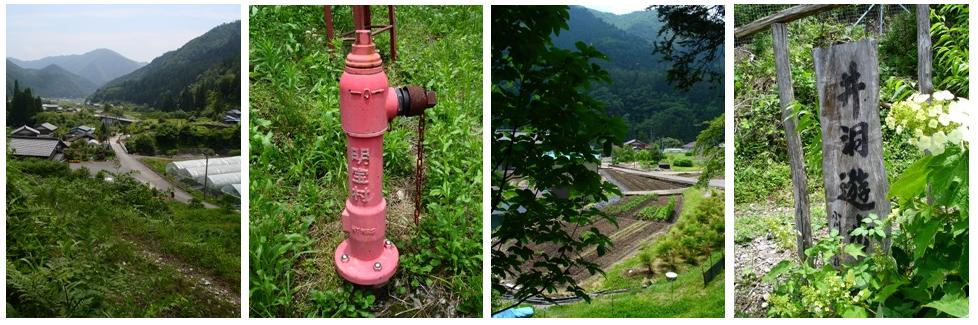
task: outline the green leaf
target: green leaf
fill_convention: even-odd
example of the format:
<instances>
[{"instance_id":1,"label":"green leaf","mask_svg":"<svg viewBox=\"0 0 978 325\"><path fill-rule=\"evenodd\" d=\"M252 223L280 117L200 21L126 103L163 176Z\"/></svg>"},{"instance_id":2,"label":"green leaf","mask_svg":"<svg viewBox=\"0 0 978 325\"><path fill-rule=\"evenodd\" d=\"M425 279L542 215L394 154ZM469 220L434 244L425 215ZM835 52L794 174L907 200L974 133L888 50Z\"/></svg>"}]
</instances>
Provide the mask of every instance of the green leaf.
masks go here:
<instances>
[{"instance_id":1,"label":"green leaf","mask_svg":"<svg viewBox=\"0 0 978 325\"><path fill-rule=\"evenodd\" d=\"M863 250L863 245L859 244L848 244L844 246L844 253L851 256L855 258L866 256L866 255Z\"/></svg>"},{"instance_id":2,"label":"green leaf","mask_svg":"<svg viewBox=\"0 0 978 325\"><path fill-rule=\"evenodd\" d=\"M763 277L763 281L768 282L772 282L777 279L777 277L791 266L791 261L787 260L783 260L776 265Z\"/></svg>"},{"instance_id":3,"label":"green leaf","mask_svg":"<svg viewBox=\"0 0 978 325\"><path fill-rule=\"evenodd\" d=\"M857 306L851 306L842 312L841 316L845 318L865 318L869 317L869 316L865 309L861 308Z\"/></svg>"},{"instance_id":4,"label":"green leaf","mask_svg":"<svg viewBox=\"0 0 978 325\"><path fill-rule=\"evenodd\" d=\"M918 217L924 219L923 223L917 227L913 240L915 245L914 250L914 260L919 259L930 245L934 242L935 235L942 224L941 220L931 217L929 213L923 213Z\"/></svg>"},{"instance_id":5,"label":"green leaf","mask_svg":"<svg viewBox=\"0 0 978 325\"><path fill-rule=\"evenodd\" d=\"M917 197L923 193L925 189L927 176L929 172L928 166L933 156L925 156L904 170L891 185L889 190L888 197L895 199L899 202L903 203Z\"/></svg>"},{"instance_id":6,"label":"green leaf","mask_svg":"<svg viewBox=\"0 0 978 325\"><path fill-rule=\"evenodd\" d=\"M969 306L968 298L960 295L953 295L947 294L940 300L929 303L923 306L932 308L955 317L968 317L969 309L968 304Z\"/></svg>"}]
</instances>

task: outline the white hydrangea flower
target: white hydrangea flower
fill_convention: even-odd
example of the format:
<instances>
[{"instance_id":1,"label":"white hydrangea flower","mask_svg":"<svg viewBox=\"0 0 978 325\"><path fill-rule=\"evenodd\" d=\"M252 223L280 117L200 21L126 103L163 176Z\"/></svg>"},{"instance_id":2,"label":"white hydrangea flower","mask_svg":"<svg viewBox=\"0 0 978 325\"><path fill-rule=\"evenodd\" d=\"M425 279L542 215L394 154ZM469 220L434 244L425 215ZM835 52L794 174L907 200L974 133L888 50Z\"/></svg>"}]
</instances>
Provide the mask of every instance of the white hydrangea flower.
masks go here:
<instances>
[{"instance_id":1,"label":"white hydrangea flower","mask_svg":"<svg viewBox=\"0 0 978 325\"><path fill-rule=\"evenodd\" d=\"M930 95L926 94L916 94L911 97L912 102L919 103L923 103L927 101L930 97Z\"/></svg>"},{"instance_id":2,"label":"white hydrangea flower","mask_svg":"<svg viewBox=\"0 0 978 325\"><path fill-rule=\"evenodd\" d=\"M931 119L928 123L928 127L931 128L936 128L938 124L938 121L933 119Z\"/></svg>"},{"instance_id":3,"label":"white hydrangea flower","mask_svg":"<svg viewBox=\"0 0 978 325\"><path fill-rule=\"evenodd\" d=\"M962 140L964 136L963 130L962 132L963 127L958 127L953 130L948 134L947 139L950 142L956 145L960 145Z\"/></svg>"},{"instance_id":4,"label":"white hydrangea flower","mask_svg":"<svg viewBox=\"0 0 978 325\"><path fill-rule=\"evenodd\" d=\"M920 135L916 138L916 142L915 144L917 147L923 151L928 151L930 148L932 142L930 137L925 135Z\"/></svg>"},{"instance_id":5,"label":"white hydrangea flower","mask_svg":"<svg viewBox=\"0 0 978 325\"><path fill-rule=\"evenodd\" d=\"M950 114L940 114L938 117L938 122L943 126L948 126L951 122L951 118Z\"/></svg>"},{"instance_id":6,"label":"white hydrangea flower","mask_svg":"<svg viewBox=\"0 0 978 325\"><path fill-rule=\"evenodd\" d=\"M942 90L937 92L933 94L934 99L937 100L950 100L954 99L954 95L950 93L950 92L946 90Z\"/></svg>"},{"instance_id":7,"label":"white hydrangea flower","mask_svg":"<svg viewBox=\"0 0 978 325\"><path fill-rule=\"evenodd\" d=\"M896 128L896 133L898 134L902 134L903 128L903 126L902 125L898 125Z\"/></svg>"}]
</instances>

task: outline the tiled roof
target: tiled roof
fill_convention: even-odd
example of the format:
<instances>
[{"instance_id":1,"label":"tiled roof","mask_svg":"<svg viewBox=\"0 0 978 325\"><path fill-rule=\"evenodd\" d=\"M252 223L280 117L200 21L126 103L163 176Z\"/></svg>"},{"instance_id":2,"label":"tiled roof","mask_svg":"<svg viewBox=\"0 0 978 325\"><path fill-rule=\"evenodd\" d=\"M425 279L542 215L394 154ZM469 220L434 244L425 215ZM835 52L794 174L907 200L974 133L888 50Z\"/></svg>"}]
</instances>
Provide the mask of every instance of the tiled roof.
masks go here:
<instances>
[{"instance_id":1,"label":"tiled roof","mask_svg":"<svg viewBox=\"0 0 978 325\"><path fill-rule=\"evenodd\" d=\"M51 157L59 145L62 141L55 138L22 138L16 137L10 139L10 148L14 155L24 156L45 157Z\"/></svg>"},{"instance_id":2,"label":"tiled roof","mask_svg":"<svg viewBox=\"0 0 978 325\"><path fill-rule=\"evenodd\" d=\"M40 132L37 130L26 125L24 125L14 130L13 130L11 134L16 134L22 131L22 130L26 130L30 132L35 135L39 134Z\"/></svg>"},{"instance_id":3,"label":"tiled roof","mask_svg":"<svg viewBox=\"0 0 978 325\"><path fill-rule=\"evenodd\" d=\"M44 128L51 131L52 131L56 130L58 127L52 124L46 122L40 125Z\"/></svg>"}]
</instances>

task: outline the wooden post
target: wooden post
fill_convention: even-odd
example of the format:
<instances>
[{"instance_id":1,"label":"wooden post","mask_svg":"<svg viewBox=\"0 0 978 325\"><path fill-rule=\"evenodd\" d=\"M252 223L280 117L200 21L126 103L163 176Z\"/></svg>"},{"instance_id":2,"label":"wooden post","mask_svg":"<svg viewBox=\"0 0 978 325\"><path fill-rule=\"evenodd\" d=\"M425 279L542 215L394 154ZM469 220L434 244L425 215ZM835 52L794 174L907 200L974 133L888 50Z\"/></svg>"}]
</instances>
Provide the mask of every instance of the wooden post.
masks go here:
<instances>
[{"instance_id":1,"label":"wooden post","mask_svg":"<svg viewBox=\"0 0 978 325\"><path fill-rule=\"evenodd\" d=\"M917 4L916 9L917 35L918 63L918 83L921 94L930 94L934 91L932 79L932 41L929 32L930 28L929 11L929 5L925 4Z\"/></svg>"},{"instance_id":2,"label":"wooden post","mask_svg":"<svg viewBox=\"0 0 978 325\"><path fill-rule=\"evenodd\" d=\"M334 49L333 42L333 38L335 37L334 32L332 15L331 6L329 5L323 5L323 13L324 23L326 27L326 39L327 45L329 49Z\"/></svg>"},{"instance_id":3,"label":"wooden post","mask_svg":"<svg viewBox=\"0 0 978 325\"><path fill-rule=\"evenodd\" d=\"M396 55L397 57L396 48L397 39L396 34L396 25L395 10L393 5L388 5L388 17L390 28L390 50L391 62L396 61Z\"/></svg>"},{"instance_id":4,"label":"wooden post","mask_svg":"<svg viewBox=\"0 0 978 325\"><path fill-rule=\"evenodd\" d=\"M784 125L788 148L788 152L793 188L793 194L795 205L795 225L797 240L798 255L801 261L806 261L805 250L812 246L812 239L809 204L807 189L807 181L800 137L797 130L797 116L793 113L792 104L794 102L792 80L789 59L786 25L782 23L775 23L771 25L773 35L774 53L781 110L781 115Z\"/></svg>"},{"instance_id":5,"label":"wooden post","mask_svg":"<svg viewBox=\"0 0 978 325\"><path fill-rule=\"evenodd\" d=\"M813 51L817 88L819 97L823 150L823 168L827 213L830 229L838 230L843 239L843 243L861 243L868 250L871 244L866 237L850 236L852 230L863 225L862 220L872 213L883 219L889 214L890 204L886 196L888 185L882 157L882 142L879 115L879 70L876 40L867 39L861 41L836 45L825 48L818 48ZM888 248L888 240L883 243L883 249ZM852 261L847 257L842 261Z\"/></svg>"}]
</instances>

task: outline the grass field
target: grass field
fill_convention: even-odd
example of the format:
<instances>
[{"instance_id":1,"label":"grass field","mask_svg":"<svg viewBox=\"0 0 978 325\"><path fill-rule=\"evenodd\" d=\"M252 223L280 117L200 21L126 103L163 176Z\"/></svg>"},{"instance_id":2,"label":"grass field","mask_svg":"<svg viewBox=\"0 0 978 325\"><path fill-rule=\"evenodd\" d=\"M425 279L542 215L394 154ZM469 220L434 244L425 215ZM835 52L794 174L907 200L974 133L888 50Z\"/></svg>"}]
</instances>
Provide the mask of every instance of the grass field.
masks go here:
<instances>
[{"instance_id":1,"label":"grass field","mask_svg":"<svg viewBox=\"0 0 978 325\"><path fill-rule=\"evenodd\" d=\"M597 297L589 304L585 303L557 306L537 310L539 317L571 318L612 317L635 318L712 318L724 316L724 274L720 274L704 287L701 267L690 268L687 272L681 272L676 281L670 282L660 277L652 284L646 288L641 287L641 277L625 278L620 275L629 268L641 268L640 263L636 257L617 265L608 271L607 286L617 286L634 288L633 291L622 294ZM717 260L720 254L715 254L712 260Z\"/></svg>"},{"instance_id":2,"label":"grass field","mask_svg":"<svg viewBox=\"0 0 978 325\"><path fill-rule=\"evenodd\" d=\"M482 304L482 203L482 6L397 6L398 62L385 62L391 86L417 84L438 92L438 106L428 110L425 135L426 181L422 199L425 209L418 227L413 223L413 179L417 118L396 118L384 139L384 194L388 201L388 236L401 251L401 266L384 290L364 290L350 286L334 272L333 250L345 237L338 219L346 196L345 136L340 126L337 81L343 69L345 45L337 43L337 52L330 52L325 43L321 6L254 6L250 8L250 92L251 104L250 147L250 313L252 317L375 316L480 316ZM350 7L334 7L334 21L339 32L351 30ZM374 37L383 58L388 61L386 33ZM375 5L373 17L386 17L386 9Z\"/></svg>"},{"instance_id":3,"label":"grass field","mask_svg":"<svg viewBox=\"0 0 978 325\"><path fill-rule=\"evenodd\" d=\"M126 176L118 176L111 182L89 177L87 169L71 172L65 163L34 160L24 161L8 161L7 205L7 316L15 317L236 317L240 314L236 296L214 294L210 287L226 288L225 293L240 291L240 216L238 212L219 209L205 210L166 200L164 195ZM193 273L211 279L212 283L204 283L183 273L192 268Z\"/></svg>"}]
</instances>

